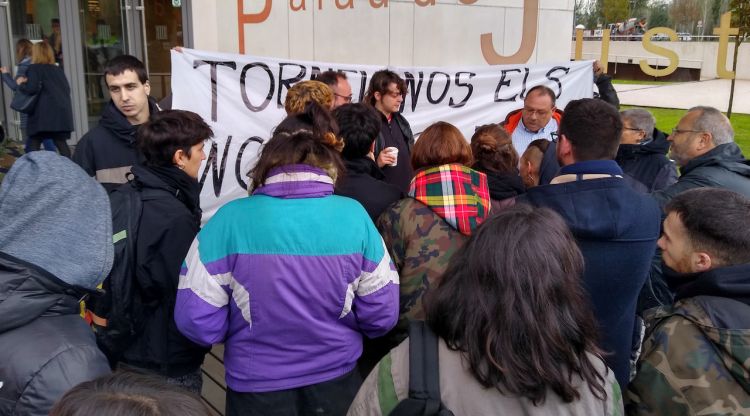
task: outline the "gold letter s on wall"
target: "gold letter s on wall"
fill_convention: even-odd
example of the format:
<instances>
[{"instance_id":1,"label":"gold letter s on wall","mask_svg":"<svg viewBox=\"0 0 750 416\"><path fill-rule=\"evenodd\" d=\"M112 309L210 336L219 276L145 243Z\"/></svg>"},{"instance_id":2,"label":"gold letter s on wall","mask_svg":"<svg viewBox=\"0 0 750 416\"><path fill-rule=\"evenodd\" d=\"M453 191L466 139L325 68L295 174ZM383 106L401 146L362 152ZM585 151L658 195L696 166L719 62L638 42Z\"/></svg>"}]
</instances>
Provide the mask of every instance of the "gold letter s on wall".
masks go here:
<instances>
[{"instance_id":1,"label":"gold letter s on wall","mask_svg":"<svg viewBox=\"0 0 750 416\"><path fill-rule=\"evenodd\" d=\"M498 54L495 50L493 44L493 33L487 33L481 34L480 38L481 50L484 58L489 65L526 63L532 55L536 42L538 22L539 0L524 0L523 25L521 43L517 52L510 56L503 56Z\"/></svg>"},{"instance_id":2,"label":"gold letter s on wall","mask_svg":"<svg viewBox=\"0 0 750 416\"><path fill-rule=\"evenodd\" d=\"M244 11L244 0L237 0L239 45L239 54L245 54L245 33L244 28L245 24L262 23L269 17L271 10L272 0L265 0L265 4L262 10L256 14L246 14Z\"/></svg>"}]
</instances>

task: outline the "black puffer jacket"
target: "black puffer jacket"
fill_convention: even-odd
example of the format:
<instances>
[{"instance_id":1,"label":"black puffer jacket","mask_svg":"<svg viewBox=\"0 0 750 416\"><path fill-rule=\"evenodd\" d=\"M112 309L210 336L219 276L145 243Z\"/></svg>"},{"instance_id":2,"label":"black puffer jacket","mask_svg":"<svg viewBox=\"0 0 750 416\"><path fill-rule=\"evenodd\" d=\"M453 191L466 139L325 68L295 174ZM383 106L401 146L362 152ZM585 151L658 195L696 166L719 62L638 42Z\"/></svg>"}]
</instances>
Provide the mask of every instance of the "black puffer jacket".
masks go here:
<instances>
[{"instance_id":1,"label":"black puffer jacket","mask_svg":"<svg viewBox=\"0 0 750 416\"><path fill-rule=\"evenodd\" d=\"M661 191L657 191L652 194L662 207L676 195L690 189L702 187L713 187L727 189L741 194L750 199L750 162L743 155L738 145L732 142L717 146L708 152L689 161L681 170L681 176L676 183Z\"/></svg>"},{"instance_id":2,"label":"black puffer jacket","mask_svg":"<svg viewBox=\"0 0 750 416\"><path fill-rule=\"evenodd\" d=\"M131 365L152 370L169 377L178 377L197 370L201 365L208 350L188 340L177 330L174 320L174 306L181 266L190 246L199 230L201 214L199 206L199 184L176 167L156 168L133 166L134 182L153 191L143 195L143 206L136 251L138 265L136 271L138 288L144 298L144 303L152 305L147 312L147 316L143 332L125 352L123 361Z\"/></svg>"},{"instance_id":3,"label":"black puffer jacket","mask_svg":"<svg viewBox=\"0 0 750 416\"><path fill-rule=\"evenodd\" d=\"M137 150L135 144L135 137L138 126L132 125L127 119L117 108L111 100L102 112L99 124L83 136L77 145L73 157L73 161L83 168L89 175L94 177L109 191L122 184L127 182L126 175L130 170L131 166L141 164L144 160ZM149 97L150 114L154 114L160 110L155 101Z\"/></svg>"},{"instance_id":4,"label":"black puffer jacket","mask_svg":"<svg viewBox=\"0 0 750 416\"><path fill-rule=\"evenodd\" d=\"M0 415L28 416L32 415L47 416L54 403L68 390L78 384L109 373L110 369L106 359L97 347L94 335L90 328L80 316L78 301L84 292L63 282L47 272L16 258L0 252L0 340Z\"/></svg>"},{"instance_id":5,"label":"black puffer jacket","mask_svg":"<svg viewBox=\"0 0 750 416\"><path fill-rule=\"evenodd\" d=\"M666 155L670 145L665 134L654 128L651 140L644 144L621 144L618 149L616 160L624 172L626 181L635 189L644 193L648 193L664 189L677 181L677 171L675 165Z\"/></svg>"}]
</instances>

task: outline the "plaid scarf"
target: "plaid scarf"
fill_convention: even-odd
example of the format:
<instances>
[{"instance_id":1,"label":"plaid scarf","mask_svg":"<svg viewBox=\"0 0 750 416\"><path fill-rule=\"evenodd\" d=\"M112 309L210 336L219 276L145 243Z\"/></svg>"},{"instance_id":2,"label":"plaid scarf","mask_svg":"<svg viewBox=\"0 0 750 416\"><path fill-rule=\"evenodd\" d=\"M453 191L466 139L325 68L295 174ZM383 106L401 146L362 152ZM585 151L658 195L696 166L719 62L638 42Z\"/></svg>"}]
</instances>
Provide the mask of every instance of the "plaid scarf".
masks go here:
<instances>
[{"instance_id":1,"label":"plaid scarf","mask_svg":"<svg viewBox=\"0 0 750 416\"><path fill-rule=\"evenodd\" d=\"M472 231L488 217L490 208L490 198L486 175L470 168L459 164L448 164L426 169L419 171L411 182L408 195L425 204L439 216L464 235L471 235Z\"/></svg>"}]
</instances>

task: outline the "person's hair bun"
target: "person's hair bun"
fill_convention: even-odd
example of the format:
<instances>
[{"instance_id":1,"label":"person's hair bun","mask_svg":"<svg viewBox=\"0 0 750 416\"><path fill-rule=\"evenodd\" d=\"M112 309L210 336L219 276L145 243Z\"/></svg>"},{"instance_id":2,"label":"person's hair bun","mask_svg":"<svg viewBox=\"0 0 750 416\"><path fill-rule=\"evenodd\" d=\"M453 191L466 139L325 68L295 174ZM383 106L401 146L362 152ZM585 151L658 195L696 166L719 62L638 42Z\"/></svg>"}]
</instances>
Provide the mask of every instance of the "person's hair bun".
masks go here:
<instances>
[{"instance_id":1,"label":"person's hair bun","mask_svg":"<svg viewBox=\"0 0 750 416\"><path fill-rule=\"evenodd\" d=\"M341 138L336 136L334 133L329 131L324 134L322 138L323 143L328 146L335 149L336 151L341 152L344 147L344 142Z\"/></svg>"}]
</instances>

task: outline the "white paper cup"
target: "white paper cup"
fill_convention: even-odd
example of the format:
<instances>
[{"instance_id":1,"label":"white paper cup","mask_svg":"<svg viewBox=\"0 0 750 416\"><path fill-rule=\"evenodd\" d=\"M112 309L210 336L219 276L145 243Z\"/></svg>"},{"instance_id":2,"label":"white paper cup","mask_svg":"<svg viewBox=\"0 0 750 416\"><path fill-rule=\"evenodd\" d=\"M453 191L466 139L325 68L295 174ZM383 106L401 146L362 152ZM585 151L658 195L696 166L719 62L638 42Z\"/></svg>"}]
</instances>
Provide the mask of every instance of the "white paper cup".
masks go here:
<instances>
[{"instance_id":1,"label":"white paper cup","mask_svg":"<svg viewBox=\"0 0 750 416\"><path fill-rule=\"evenodd\" d=\"M390 154L395 158L395 161L388 166L397 166L398 152L398 148L394 147L388 147L383 150Z\"/></svg>"}]
</instances>

